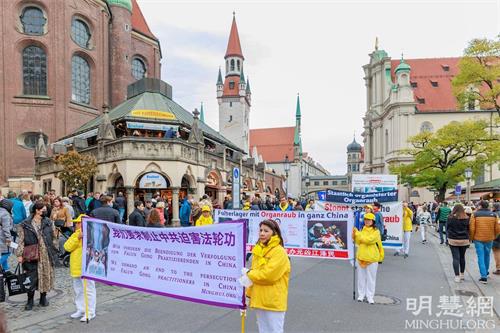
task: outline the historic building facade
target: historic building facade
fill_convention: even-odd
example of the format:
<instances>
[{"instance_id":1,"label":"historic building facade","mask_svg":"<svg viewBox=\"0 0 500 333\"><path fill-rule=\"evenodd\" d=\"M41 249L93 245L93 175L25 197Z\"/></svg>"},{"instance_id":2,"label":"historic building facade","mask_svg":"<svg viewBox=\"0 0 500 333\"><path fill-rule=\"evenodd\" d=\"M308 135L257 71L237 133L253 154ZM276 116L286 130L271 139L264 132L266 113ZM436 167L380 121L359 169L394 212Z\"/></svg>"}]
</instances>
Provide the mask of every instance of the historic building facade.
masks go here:
<instances>
[{"instance_id":1,"label":"historic building facade","mask_svg":"<svg viewBox=\"0 0 500 333\"><path fill-rule=\"evenodd\" d=\"M408 138L422 131L435 131L453 121L463 121L467 119L483 119L493 124L496 111L486 110L480 110L478 103L470 103L462 107L457 106L457 102L452 91L451 80L458 72L458 66L459 58L408 59L392 60L384 50L376 48L370 55L370 62L363 67L365 75L367 109L363 119L364 123L364 162L363 173L388 174L390 164L407 163L413 161L410 156L401 155L401 151L408 147ZM488 182L500 177L499 165L485 166L483 173L474 176L476 183ZM427 201L433 199L433 194L425 189L407 189L401 193L411 193L416 198L405 198L419 201Z\"/></svg>"},{"instance_id":2,"label":"historic building facade","mask_svg":"<svg viewBox=\"0 0 500 333\"><path fill-rule=\"evenodd\" d=\"M143 77L160 78L160 65L161 53L159 41L151 32L135 0L78 0L72 1L50 0L10 0L0 2L0 10L2 14L0 56L0 187L5 186L15 189L32 187L33 167L33 153L40 129L45 141L51 142L72 132L79 127L102 113L103 105L115 106L126 99L127 85Z\"/></svg>"}]
</instances>

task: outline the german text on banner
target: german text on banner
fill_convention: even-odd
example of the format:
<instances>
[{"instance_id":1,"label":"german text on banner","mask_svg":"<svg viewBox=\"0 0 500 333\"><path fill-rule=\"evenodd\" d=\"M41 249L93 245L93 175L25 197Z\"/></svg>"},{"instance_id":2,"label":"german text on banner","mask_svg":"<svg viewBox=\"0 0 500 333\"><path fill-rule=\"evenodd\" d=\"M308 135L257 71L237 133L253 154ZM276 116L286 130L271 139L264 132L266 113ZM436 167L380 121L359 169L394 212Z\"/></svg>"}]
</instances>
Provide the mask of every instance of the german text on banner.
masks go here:
<instances>
[{"instance_id":1,"label":"german text on banner","mask_svg":"<svg viewBox=\"0 0 500 333\"><path fill-rule=\"evenodd\" d=\"M376 201L381 203L384 202L393 202L398 201L398 190L379 192L367 193L363 193L343 191L328 189L326 192L326 201L330 202L355 205L358 204L368 204L372 203Z\"/></svg>"},{"instance_id":2,"label":"german text on banner","mask_svg":"<svg viewBox=\"0 0 500 333\"><path fill-rule=\"evenodd\" d=\"M214 215L214 220L221 224L234 220L243 220L247 221L248 234L247 247L247 251L251 251L252 247L257 243L259 236L259 223L264 220L269 219L273 219L279 223L285 246L286 251L290 256L311 257L315 257L329 259L351 259L353 256L353 246L352 237L353 217L352 212L348 207L342 206L344 210L335 212L321 211L252 211L230 210L215 210Z\"/></svg>"},{"instance_id":3,"label":"german text on banner","mask_svg":"<svg viewBox=\"0 0 500 333\"><path fill-rule=\"evenodd\" d=\"M245 261L245 225L244 221L200 227L178 228L153 228L137 227L112 223L86 217L83 222L83 235L84 253L82 260L82 277L101 282L174 298L217 306L232 308L244 308L244 291L238 281Z\"/></svg>"}]
</instances>

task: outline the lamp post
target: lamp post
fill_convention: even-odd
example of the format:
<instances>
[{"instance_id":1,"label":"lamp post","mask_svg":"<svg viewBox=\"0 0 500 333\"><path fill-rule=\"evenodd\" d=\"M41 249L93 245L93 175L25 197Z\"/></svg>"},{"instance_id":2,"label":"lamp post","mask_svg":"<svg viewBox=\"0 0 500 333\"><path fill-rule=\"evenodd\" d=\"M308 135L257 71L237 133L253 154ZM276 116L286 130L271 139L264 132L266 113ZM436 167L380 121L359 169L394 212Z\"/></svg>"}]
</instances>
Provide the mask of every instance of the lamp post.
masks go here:
<instances>
[{"instance_id":1,"label":"lamp post","mask_svg":"<svg viewBox=\"0 0 500 333\"><path fill-rule=\"evenodd\" d=\"M470 181L472 177L472 169L470 168L466 168L464 172L466 180L467 180L466 198L466 205L468 205L470 201Z\"/></svg>"},{"instance_id":2,"label":"lamp post","mask_svg":"<svg viewBox=\"0 0 500 333\"><path fill-rule=\"evenodd\" d=\"M308 188L310 183L310 179L308 174L305 178L306 194L306 198L307 200L309 199L309 195Z\"/></svg>"},{"instance_id":3,"label":"lamp post","mask_svg":"<svg viewBox=\"0 0 500 333\"><path fill-rule=\"evenodd\" d=\"M285 155L284 165L284 169L286 177L285 190L285 195L288 199L288 177L290 169L290 164L288 156L289 155Z\"/></svg>"}]
</instances>

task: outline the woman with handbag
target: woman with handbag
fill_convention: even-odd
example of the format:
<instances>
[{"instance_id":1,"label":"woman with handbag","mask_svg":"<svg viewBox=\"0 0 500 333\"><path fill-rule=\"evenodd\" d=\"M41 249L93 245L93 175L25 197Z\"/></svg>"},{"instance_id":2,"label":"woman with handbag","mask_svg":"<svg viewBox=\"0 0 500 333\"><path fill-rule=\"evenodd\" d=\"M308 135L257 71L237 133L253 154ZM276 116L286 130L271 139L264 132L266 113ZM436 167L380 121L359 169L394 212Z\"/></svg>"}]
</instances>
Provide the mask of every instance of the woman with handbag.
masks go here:
<instances>
[{"instance_id":1,"label":"woman with handbag","mask_svg":"<svg viewBox=\"0 0 500 333\"><path fill-rule=\"evenodd\" d=\"M53 201L53 205L50 214L50 220L53 222L56 229L56 234L59 245L58 248L62 250L64 249L64 244L71 235L73 231L73 226L72 217L70 212L68 208L64 206L63 198L57 197Z\"/></svg>"},{"instance_id":2,"label":"woman with handbag","mask_svg":"<svg viewBox=\"0 0 500 333\"><path fill-rule=\"evenodd\" d=\"M20 224L19 230L18 246L16 253L19 263L21 263L24 271L32 276L32 284L28 292L28 299L24 310L32 310L34 301L34 295L36 288L40 293L40 306L48 306L49 303L46 297L48 291L54 289L54 265L57 258L57 240L54 225L47 216L47 207L43 202L39 201L33 204L33 214Z\"/></svg>"}]
</instances>

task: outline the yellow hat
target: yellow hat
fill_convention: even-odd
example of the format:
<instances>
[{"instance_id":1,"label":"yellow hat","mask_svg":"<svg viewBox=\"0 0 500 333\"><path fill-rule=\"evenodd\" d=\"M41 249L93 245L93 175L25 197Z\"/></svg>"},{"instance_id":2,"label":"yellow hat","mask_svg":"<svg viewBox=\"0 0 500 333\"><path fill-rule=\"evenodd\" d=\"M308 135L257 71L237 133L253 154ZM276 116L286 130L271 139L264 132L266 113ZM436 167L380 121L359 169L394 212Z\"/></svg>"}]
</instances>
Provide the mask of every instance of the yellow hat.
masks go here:
<instances>
[{"instance_id":1,"label":"yellow hat","mask_svg":"<svg viewBox=\"0 0 500 333\"><path fill-rule=\"evenodd\" d=\"M364 219L371 220L375 220L375 215L371 213L367 213L364 215Z\"/></svg>"},{"instance_id":2,"label":"yellow hat","mask_svg":"<svg viewBox=\"0 0 500 333\"><path fill-rule=\"evenodd\" d=\"M244 203L244 206L250 206L250 201L249 203L248 201Z\"/></svg>"},{"instance_id":3,"label":"yellow hat","mask_svg":"<svg viewBox=\"0 0 500 333\"><path fill-rule=\"evenodd\" d=\"M202 212L206 212L204 211L210 212L211 210L209 206L208 205L204 205L202 208Z\"/></svg>"},{"instance_id":4,"label":"yellow hat","mask_svg":"<svg viewBox=\"0 0 500 333\"><path fill-rule=\"evenodd\" d=\"M80 223L82 222L82 218L84 217L88 217L88 215L84 214L80 214L78 217L72 220L73 223Z\"/></svg>"},{"instance_id":5,"label":"yellow hat","mask_svg":"<svg viewBox=\"0 0 500 333\"><path fill-rule=\"evenodd\" d=\"M367 204L363 207L366 208L368 208L373 210L373 206L369 204Z\"/></svg>"}]
</instances>

